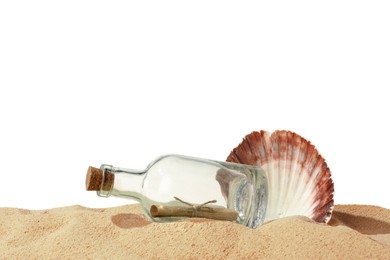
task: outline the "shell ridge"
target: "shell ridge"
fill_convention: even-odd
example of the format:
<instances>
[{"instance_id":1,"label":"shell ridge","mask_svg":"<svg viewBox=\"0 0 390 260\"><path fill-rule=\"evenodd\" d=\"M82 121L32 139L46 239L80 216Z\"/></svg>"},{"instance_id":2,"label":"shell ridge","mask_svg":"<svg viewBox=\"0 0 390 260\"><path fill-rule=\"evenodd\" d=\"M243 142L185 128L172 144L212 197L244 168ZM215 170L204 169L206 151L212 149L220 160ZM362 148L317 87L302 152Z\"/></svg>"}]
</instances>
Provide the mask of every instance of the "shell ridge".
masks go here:
<instances>
[{"instance_id":1,"label":"shell ridge","mask_svg":"<svg viewBox=\"0 0 390 260\"><path fill-rule=\"evenodd\" d=\"M301 139L301 143L298 156L297 165L299 165L297 172L296 170L297 182L297 186L295 190L290 208L292 209L292 214L297 215L301 214L300 213L301 208L297 205L299 200L300 200L305 183L306 185L305 174L305 170L304 163L306 160L307 154L307 148L308 144L306 140L304 138L300 137Z\"/></svg>"},{"instance_id":2,"label":"shell ridge","mask_svg":"<svg viewBox=\"0 0 390 260\"><path fill-rule=\"evenodd\" d=\"M312 148L311 150L311 154L309 160L308 159L306 170L308 174L307 186L305 190L304 190L300 201L299 204L306 205L307 205L307 214L311 214L313 209L313 201L310 197L315 196L316 192L316 182L318 179L318 175L314 173L317 162L322 159L321 155L318 154L318 152L314 146L314 145L310 144Z\"/></svg>"},{"instance_id":3,"label":"shell ridge","mask_svg":"<svg viewBox=\"0 0 390 260\"><path fill-rule=\"evenodd\" d=\"M283 208L282 209L282 213L283 211L285 215L288 215L289 197L290 193L291 185L293 174L291 174L291 170L293 162L292 160L293 156L293 143L292 139L293 137L292 132L288 131L285 131L286 135L286 147L285 168L285 174L287 175L285 178L285 185L284 189L285 189L284 195L282 201Z\"/></svg>"},{"instance_id":4,"label":"shell ridge","mask_svg":"<svg viewBox=\"0 0 390 260\"><path fill-rule=\"evenodd\" d=\"M290 173L292 173L297 172L298 164L298 158L300 149L301 139L298 135L292 132L291 142L292 152L291 160ZM296 174L290 174L290 179L289 184L287 188L287 192L286 196L287 202L286 214L289 215L293 215L293 213L291 207L293 195L292 194L293 189L297 186L298 180Z\"/></svg>"},{"instance_id":5,"label":"shell ridge","mask_svg":"<svg viewBox=\"0 0 390 260\"><path fill-rule=\"evenodd\" d=\"M271 193L269 201L270 201L270 205L267 206L269 210L266 214L266 220L269 216L273 216L277 215L280 196L280 182L279 153L279 144L278 137L276 131L271 134L270 139L271 146L272 148L271 153L272 151L272 160L271 162L272 168L270 172L268 172L268 176L272 177L273 178L269 180L269 184L271 184Z\"/></svg>"},{"instance_id":6,"label":"shell ridge","mask_svg":"<svg viewBox=\"0 0 390 260\"><path fill-rule=\"evenodd\" d=\"M274 134L275 139L274 140L276 144L275 146L276 148L274 159L275 167L277 167L276 172L277 172L276 177L277 177L276 182L277 190L274 191L277 193L275 209L278 217L280 214L280 204L283 191L282 187L283 181L282 168L281 163L282 165L281 142L279 134L279 131L275 131Z\"/></svg>"},{"instance_id":7,"label":"shell ridge","mask_svg":"<svg viewBox=\"0 0 390 260\"><path fill-rule=\"evenodd\" d=\"M319 154L318 153L317 160L317 161L312 171L312 176L310 182L310 188L308 188L308 190L310 189L311 194L317 195L318 193L316 194L316 190L319 190L319 185L321 176L324 176L327 180L330 176L326 173L327 167L327 165L323 157ZM312 197L312 198L308 197L303 203L310 205L312 205L311 210L312 212L315 208L314 204L316 204L318 199L317 200L317 196Z\"/></svg>"},{"instance_id":8,"label":"shell ridge","mask_svg":"<svg viewBox=\"0 0 390 260\"><path fill-rule=\"evenodd\" d=\"M304 190L302 190L301 196L299 200L297 202L298 205L304 205L306 206L302 208L302 212L304 212L304 214L312 214L312 206L310 197L315 196L315 188L314 190L315 185L313 182L315 177L316 177L312 172L313 167L311 166L313 163L317 158L318 153L315 147L309 141L308 143L308 147L307 151L308 155L305 160L304 165L305 165L304 170L306 174L304 175L306 184L306 186Z\"/></svg>"},{"instance_id":9,"label":"shell ridge","mask_svg":"<svg viewBox=\"0 0 390 260\"><path fill-rule=\"evenodd\" d=\"M278 205L277 207L279 211L278 214L280 215L284 215L286 214L285 209L285 204L287 189L287 183L289 180L289 175L290 175L286 168L287 168L288 146L288 140L287 131L280 131L278 132L279 146L279 174L280 188L279 192L280 192L279 198Z\"/></svg>"}]
</instances>

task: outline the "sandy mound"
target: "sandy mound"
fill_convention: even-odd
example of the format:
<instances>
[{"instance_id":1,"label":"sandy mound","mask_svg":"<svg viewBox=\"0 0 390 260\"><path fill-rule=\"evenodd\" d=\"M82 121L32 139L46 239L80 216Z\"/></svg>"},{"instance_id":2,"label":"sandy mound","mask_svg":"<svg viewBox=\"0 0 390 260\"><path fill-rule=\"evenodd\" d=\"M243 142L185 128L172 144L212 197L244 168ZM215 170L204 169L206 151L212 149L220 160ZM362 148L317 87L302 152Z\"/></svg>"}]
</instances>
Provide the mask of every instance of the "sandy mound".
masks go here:
<instances>
[{"instance_id":1,"label":"sandy mound","mask_svg":"<svg viewBox=\"0 0 390 260\"><path fill-rule=\"evenodd\" d=\"M275 259L279 258L316 259L390 259L390 210L372 206L337 205L330 225L315 223L305 217L291 217L269 222L256 229L250 229L235 223L203 219L190 219L180 222L164 224L151 223L143 215L138 204L104 209L93 209L76 206L35 211L11 208L0 208L0 259L18 258L23 259L45 259L50 258L73 259L119 259L182 258L233 259L244 258Z\"/></svg>"}]
</instances>

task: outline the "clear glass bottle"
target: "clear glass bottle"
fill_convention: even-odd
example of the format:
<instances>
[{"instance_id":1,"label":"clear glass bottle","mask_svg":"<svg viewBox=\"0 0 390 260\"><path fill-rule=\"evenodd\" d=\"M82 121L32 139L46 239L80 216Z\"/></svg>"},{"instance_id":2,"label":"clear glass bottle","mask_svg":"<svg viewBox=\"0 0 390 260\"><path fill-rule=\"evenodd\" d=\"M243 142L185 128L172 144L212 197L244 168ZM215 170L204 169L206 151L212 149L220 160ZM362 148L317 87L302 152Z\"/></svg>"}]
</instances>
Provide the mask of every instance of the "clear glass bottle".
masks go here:
<instances>
[{"instance_id":1,"label":"clear glass bottle","mask_svg":"<svg viewBox=\"0 0 390 260\"><path fill-rule=\"evenodd\" d=\"M141 171L115 167L104 164L98 169L92 167L88 170L86 186L88 190L96 190L98 195L104 197L114 196L132 199L139 201L150 219L156 222L168 222L191 216L233 220L248 227L255 228L263 223L267 207L268 193L267 179L264 171L260 168L252 166L197 158L179 155L165 155L150 163L146 169ZM162 209L166 213L161 215L156 214L156 209ZM183 213L178 215L178 209Z\"/></svg>"}]
</instances>

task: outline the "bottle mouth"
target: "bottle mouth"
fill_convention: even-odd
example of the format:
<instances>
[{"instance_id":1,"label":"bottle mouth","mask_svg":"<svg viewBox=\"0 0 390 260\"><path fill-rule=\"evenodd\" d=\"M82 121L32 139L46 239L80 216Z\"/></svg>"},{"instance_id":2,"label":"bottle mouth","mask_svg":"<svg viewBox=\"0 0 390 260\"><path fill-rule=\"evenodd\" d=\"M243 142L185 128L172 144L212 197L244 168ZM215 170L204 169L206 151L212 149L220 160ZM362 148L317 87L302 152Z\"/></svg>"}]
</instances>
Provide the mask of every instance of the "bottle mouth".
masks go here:
<instances>
[{"instance_id":1,"label":"bottle mouth","mask_svg":"<svg viewBox=\"0 0 390 260\"><path fill-rule=\"evenodd\" d=\"M112 168L114 168L110 165L106 165L102 164L100 168L101 169L90 166L88 169L86 179L86 190L89 191L96 191L98 196L103 197L109 197L111 194L115 178L115 174L112 172Z\"/></svg>"}]
</instances>

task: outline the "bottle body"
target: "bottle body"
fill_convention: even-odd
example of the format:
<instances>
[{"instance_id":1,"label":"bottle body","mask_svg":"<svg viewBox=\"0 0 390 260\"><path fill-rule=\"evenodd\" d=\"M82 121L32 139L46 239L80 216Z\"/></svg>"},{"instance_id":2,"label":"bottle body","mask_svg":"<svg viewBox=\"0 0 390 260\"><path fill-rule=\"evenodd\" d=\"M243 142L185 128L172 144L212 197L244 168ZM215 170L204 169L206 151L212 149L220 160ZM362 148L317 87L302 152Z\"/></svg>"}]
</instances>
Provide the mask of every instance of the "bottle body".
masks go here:
<instances>
[{"instance_id":1,"label":"bottle body","mask_svg":"<svg viewBox=\"0 0 390 260\"><path fill-rule=\"evenodd\" d=\"M178 155L167 155L159 158L153 162L143 171L139 171L102 165L103 172L111 172L115 177L111 189L97 191L99 196L115 196L138 200L141 204L149 218L157 222L167 222L176 220L181 218L176 216L155 217L151 212L152 206L171 207L188 207L193 206L194 211L199 210L199 205L212 201L203 207L215 209L233 209L237 214L236 222L253 228L262 224L264 220L268 197L268 187L265 173L261 168L233 163L215 161Z\"/></svg>"}]
</instances>

